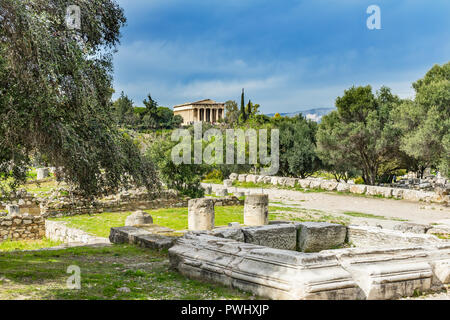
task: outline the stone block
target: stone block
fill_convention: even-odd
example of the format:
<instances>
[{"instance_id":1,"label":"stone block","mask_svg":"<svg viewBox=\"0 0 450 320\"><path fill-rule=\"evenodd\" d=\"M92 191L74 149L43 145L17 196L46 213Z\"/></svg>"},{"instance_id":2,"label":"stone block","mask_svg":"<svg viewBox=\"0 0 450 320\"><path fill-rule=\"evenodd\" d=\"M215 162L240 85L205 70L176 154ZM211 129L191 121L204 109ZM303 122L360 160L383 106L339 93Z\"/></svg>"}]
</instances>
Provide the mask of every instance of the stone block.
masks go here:
<instances>
[{"instance_id":1,"label":"stone block","mask_svg":"<svg viewBox=\"0 0 450 320\"><path fill-rule=\"evenodd\" d=\"M238 181L241 182L246 182L246 179L247 175L245 174L240 174L238 177Z\"/></svg>"},{"instance_id":2,"label":"stone block","mask_svg":"<svg viewBox=\"0 0 450 320\"><path fill-rule=\"evenodd\" d=\"M239 223L237 227L216 229L211 232L212 235L216 237L230 239L235 240L241 242L245 242L244 234L242 230L239 227Z\"/></svg>"},{"instance_id":3,"label":"stone block","mask_svg":"<svg viewBox=\"0 0 450 320\"><path fill-rule=\"evenodd\" d=\"M296 250L296 241L297 237L295 225L291 224L280 224L278 225L271 225L259 227L246 227L241 229L244 235L246 243L250 243L277 249L292 250Z\"/></svg>"},{"instance_id":4,"label":"stone block","mask_svg":"<svg viewBox=\"0 0 450 320\"><path fill-rule=\"evenodd\" d=\"M419 234L423 234L427 233L428 230L432 228L432 227L428 225L412 223L408 222L403 222L405 223L396 224L398 225L394 226L394 230L397 230L402 232L406 232Z\"/></svg>"},{"instance_id":5,"label":"stone block","mask_svg":"<svg viewBox=\"0 0 450 320\"><path fill-rule=\"evenodd\" d=\"M314 189L319 189L321 185L322 181L323 180L313 179L315 180L311 180L309 187L309 188Z\"/></svg>"},{"instance_id":6,"label":"stone block","mask_svg":"<svg viewBox=\"0 0 450 320\"><path fill-rule=\"evenodd\" d=\"M301 188L306 189L310 187L311 181L310 179L299 179L299 186L300 184Z\"/></svg>"},{"instance_id":7,"label":"stone block","mask_svg":"<svg viewBox=\"0 0 450 320\"><path fill-rule=\"evenodd\" d=\"M345 243L347 230L346 227L342 225L323 222L304 222L300 223L295 223L298 233L297 240L298 238L297 246L297 250L304 252L318 252L323 250L332 249Z\"/></svg>"},{"instance_id":8,"label":"stone block","mask_svg":"<svg viewBox=\"0 0 450 320\"><path fill-rule=\"evenodd\" d=\"M327 181L323 181L320 186L321 189L329 191L335 191L337 188L338 183L334 181L326 180Z\"/></svg>"},{"instance_id":9,"label":"stone block","mask_svg":"<svg viewBox=\"0 0 450 320\"><path fill-rule=\"evenodd\" d=\"M336 190L339 192L349 192L350 188L350 185L346 183L342 182L341 182L337 184Z\"/></svg>"},{"instance_id":10,"label":"stone block","mask_svg":"<svg viewBox=\"0 0 450 320\"><path fill-rule=\"evenodd\" d=\"M286 178L285 182L285 186L291 187L295 187L297 183L297 180L299 179L293 178Z\"/></svg>"},{"instance_id":11,"label":"stone block","mask_svg":"<svg viewBox=\"0 0 450 320\"><path fill-rule=\"evenodd\" d=\"M397 188L393 188L392 191L392 196L397 199L402 199L403 197L403 189Z\"/></svg>"},{"instance_id":12,"label":"stone block","mask_svg":"<svg viewBox=\"0 0 450 320\"><path fill-rule=\"evenodd\" d=\"M246 182L252 183L256 183L257 181L257 176L252 174L250 174L246 176Z\"/></svg>"},{"instance_id":13,"label":"stone block","mask_svg":"<svg viewBox=\"0 0 450 320\"><path fill-rule=\"evenodd\" d=\"M365 185L356 184L354 185L350 185L350 189L349 189L351 193L360 194L365 194L367 186Z\"/></svg>"},{"instance_id":14,"label":"stone block","mask_svg":"<svg viewBox=\"0 0 450 320\"><path fill-rule=\"evenodd\" d=\"M238 174L236 173L231 173L229 177L230 180L235 181L238 179Z\"/></svg>"}]
</instances>

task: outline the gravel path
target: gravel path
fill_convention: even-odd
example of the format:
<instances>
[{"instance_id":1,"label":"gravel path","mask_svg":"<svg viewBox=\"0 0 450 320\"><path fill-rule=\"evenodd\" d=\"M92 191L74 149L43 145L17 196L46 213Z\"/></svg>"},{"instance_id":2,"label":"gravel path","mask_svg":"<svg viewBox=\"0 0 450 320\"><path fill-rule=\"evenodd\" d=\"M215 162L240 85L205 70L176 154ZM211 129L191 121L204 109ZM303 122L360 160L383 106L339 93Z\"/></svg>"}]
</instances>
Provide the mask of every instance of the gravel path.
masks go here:
<instances>
[{"instance_id":1,"label":"gravel path","mask_svg":"<svg viewBox=\"0 0 450 320\"><path fill-rule=\"evenodd\" d=\"M450 225L450 209L438 204L429 204L421 202L414 202L403 200L363 197L365 196L340 195L329 192L316 192L304 193L299 191L287 190L273 188L261 190L260 188L234 188L229 188L229 192L242 191L244 192L259 193L263 192L269 194L269 200L272 202L280 202L286 205L292 205L299 206L306 209L314 209L323 211L329 214L350 218L352 223L360 224L364 222L370 225L379 225L390 228L394 225L399 223L399 219L417 223L428 224L446 224ZM351 217L342 213L350 211L386 217L383 219L377 219L361 217ZM224 187L222 185L212 184L213 190Z\"/></svg>"}]
</instances>

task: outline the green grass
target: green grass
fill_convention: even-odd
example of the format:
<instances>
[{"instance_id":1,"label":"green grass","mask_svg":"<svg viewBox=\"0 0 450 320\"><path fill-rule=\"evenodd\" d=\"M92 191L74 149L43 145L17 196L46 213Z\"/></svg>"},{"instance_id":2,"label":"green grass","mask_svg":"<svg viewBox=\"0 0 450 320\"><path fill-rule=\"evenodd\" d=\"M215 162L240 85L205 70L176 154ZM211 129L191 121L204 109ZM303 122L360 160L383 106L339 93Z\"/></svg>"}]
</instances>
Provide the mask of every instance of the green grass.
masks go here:
<instances>
[{"instance_id":1,"label":"green grass","mask_svg":"<svg viewBox=\"0 0 450 320\"><path fill-rule=\"evenodd\" d=\"M91 234L103 237L108 237L110 232L110 228L124 226L126 218L132 212L119 212L117 213L104 213L92 215L83 215L50 219L58 221L67 221L69 227L81 229ZM188 228L188 208L174 208L150 210L144 210L153 217L154 223L163 226L177 230L184 230ZM236 222L243 223L243 206L217 206L215 209L215 226L224 226L231 222Z\"/></svg>"},{"instance_id":2,"label":"green grass","mask_svg":"<svg viewBox=\"0 0 450 320\"><path fill-rule=\"evenodd\" d=\"M0 252L5 252L19 250L35 250L45 248L53 247L57 246L61 244L61 242L48 239L45 239L41 240L29 240L15 241L9 240L1 242L0 243Z\"/></svg>"},{"instance_id":3,"label":"green grass","mask_svg":"<svg viewBox=\"0 0 450 320\"><path fill-rule=\"evenodd\" d=\"M216 299L249 299L251 295L221 286L188 279L169 268L167 252L160 252L128 245L116 245L109 247L93 248L81 247L55 251L0 253L0 300L23 299L50 300L123 300L186 299L193 300ZM66 271L71 264L80 267L81 273L81 290L71 290L67 288L66 283L70 275ZM130 289L129 293L119 291L123 286Z\"/></svg>"},{"instance_id":4,"label":"green grass","mask_svg":"<svg viewBox=\"0 0 450 320\"><path fill-rule=\"evenodd\" d=\"M343 214L354 217L358 217L374 219L385 220L403 221L407 221L407 220L399 218L390 218L378 215L364 213L352 211L345 211L347 212L343 212Z\"/></svg>"},{"instance_id":5,"label":"green grass","mask_svg":"<svg viewBox=\"0 0 450 320\"><path fill-rule=\"evenodd\" d=\"M132 212L118 212L114 213L103 213L92 215L82 215L58 218L52 218L51 220L67 222L69 227L80 229L93 235L104 237L108 237L110 233L110 228L124 226L126 218ZM292 207L272 206L269 206L269 220L315 221L320 222L329 222L343 224L348 224L350 220L345 218L332 216L320 210L308 209L297 207ZM154 224L170 228L176 230L184 230L188 229L188 208L168 208L166 209L145 210L153 217ZM243 225L243 206L217 206L215 209L215 226L225 226L231 222L238 222Z\"/></svg>"}]
</instances>

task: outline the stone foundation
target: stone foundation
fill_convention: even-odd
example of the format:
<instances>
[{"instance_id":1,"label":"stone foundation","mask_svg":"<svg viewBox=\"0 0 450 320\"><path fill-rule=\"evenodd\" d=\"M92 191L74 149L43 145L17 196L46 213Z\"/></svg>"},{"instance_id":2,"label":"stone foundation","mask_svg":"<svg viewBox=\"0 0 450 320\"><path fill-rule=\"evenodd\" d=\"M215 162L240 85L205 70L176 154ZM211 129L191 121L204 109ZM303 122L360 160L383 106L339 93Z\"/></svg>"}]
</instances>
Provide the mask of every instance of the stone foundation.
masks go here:
<instances>
[{"instance_id":1,"label":"stone foundation","mask_svg":"<svg viewBox=\"0 0 450 320\"><path fill-rule=\"evenodd\" d=\"M442 289L442 284L448 284L449 278L450 244L393 248L342 249L325 251L318 253L301 253L293 251L276 249L203 234L188 234L183 238L179 239L169 251L171 266L187 277L217 283L256 294L261 297L273 299L325 299L329 300L356 299L394 299L406 296L412 296L416 291L424 292Z\"/></svg>"}]
</instances>

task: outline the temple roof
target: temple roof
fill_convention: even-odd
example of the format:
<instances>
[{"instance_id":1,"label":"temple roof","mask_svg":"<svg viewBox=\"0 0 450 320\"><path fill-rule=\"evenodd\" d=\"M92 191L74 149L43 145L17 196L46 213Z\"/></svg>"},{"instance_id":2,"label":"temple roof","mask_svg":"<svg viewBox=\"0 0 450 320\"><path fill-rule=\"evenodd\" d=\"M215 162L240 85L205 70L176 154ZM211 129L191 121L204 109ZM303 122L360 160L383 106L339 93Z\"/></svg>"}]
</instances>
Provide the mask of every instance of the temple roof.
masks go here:
<instances>
[{"instance_id":1,"label":"temple roof","mask_svg":"<svg viewBox=\"0 0 450 320\"><path fill-rule=\"evenodd\" d=\"M223 105L223 103L217 103L216 101L209 99L204 99L206 100L201 100L199 101L186 103L174 106L174 108L188 106L193 105L191 106L198 105Z\"/></svg>"}]
</instances>

